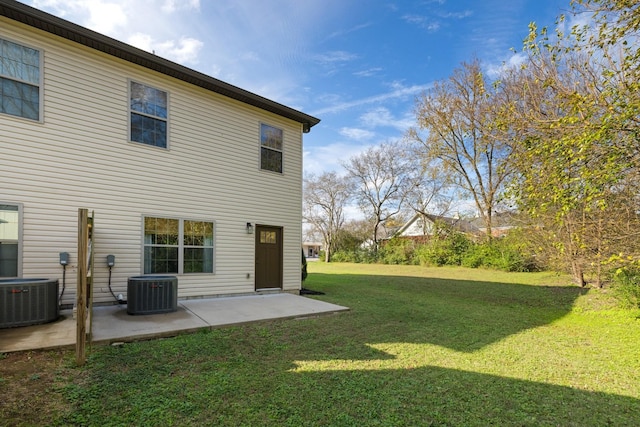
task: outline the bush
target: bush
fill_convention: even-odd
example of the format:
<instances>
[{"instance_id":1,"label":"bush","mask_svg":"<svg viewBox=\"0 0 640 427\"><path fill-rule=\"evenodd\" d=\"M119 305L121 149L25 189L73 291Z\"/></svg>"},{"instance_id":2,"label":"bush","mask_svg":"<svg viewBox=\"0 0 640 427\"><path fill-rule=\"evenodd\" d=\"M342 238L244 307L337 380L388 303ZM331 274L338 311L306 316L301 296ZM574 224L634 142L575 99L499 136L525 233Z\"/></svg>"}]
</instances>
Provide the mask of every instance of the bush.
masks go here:
<instances>
[{"instance_id":1,"label":"bush","mask_svg":"<svg viewBox=\"0 0 640 427\"><path fill-rule=\"evenodd\" d=\"M365 249L359 249L357 250L339 250L332 254L331 260L334 262L361 263L371 263L375 262L375 255L372 251Z\"/></svg>"},{"instance_id":2,"label":"bush","mask_svg":"<svg viewBox=\"0 0 640 427\"><path fill-rule=\"evenodd\" d=\"M488 245L476 244L472 244L468 249L463 256L461 261L461 265L465 267L472 268L477 268L481 267L485 264L485 260L488 256Z\"/></svg>"},{"instance_id":3,"label":"bush","mask_svg":"<svg viewBox=\"0 0 640 427\"><path fill-rule=\"evenodd\" d=\"M386 264L402 264L407 265L415 263L414 257L415 247L415 242L410 239L398 238L394 238L388 241L387 241L379 248L378 257L379 262Z\"/></svg>"},{"instance_id":4,"label":"bush","mask_svg":"<svg viewBox=\"0 0 640 427\"><path fill-rule=\"evenodd\" d=\"M473 245L464 255L462 262L462 266L473 268L483 267L505 271L514 272L536 271L537 268L533 257L526 255L525 249L521 243L507 237L495 240L479 244Z\"/></svg>"},{"instance_id":5,"label":"bush","mask_svg":"<svg viewBox=\"0 0 640 427\"><path fill-rule=\"evenodd\" d=\"M443 229L439 237L434 237L427 241L408 238L396 238L383 242L377 253L367 249L347 250L341 250L334 253L331 260L337 262L366 263L380 262L386 264L416 264L432 266L462 266L472 268L482 267L513 272L538 271L534 256L530 255L522 238L516 235L508 235L502 238L482 243L476 243L464 234L451 230Z\"/></svg>"},{"instance_id":6,"label":"bush","mask_svg":"<svg viewBox=\"0 0 640 427\"><path fill-rule=\"evenodd\" d=\"M442 238L435 238L429 242L423 245L416 250L416 257L420 265L430 265L434 266L453 265L461 265L462 261L464 255L473 243L463 234L453 232Z\"/></svg>"},{"instance_id":7,"label":"bush","mask_svg":"<svg viewBox=\"0 0 640 427\"><path fill-rule=\"evenodd\" d=\"M612 285L611 287L614 295L618 300L622 308L627 308L631 309L636 308L640 308L640 269L621 268L616 271L613 277Z\"/></svg>"}]
</instances>

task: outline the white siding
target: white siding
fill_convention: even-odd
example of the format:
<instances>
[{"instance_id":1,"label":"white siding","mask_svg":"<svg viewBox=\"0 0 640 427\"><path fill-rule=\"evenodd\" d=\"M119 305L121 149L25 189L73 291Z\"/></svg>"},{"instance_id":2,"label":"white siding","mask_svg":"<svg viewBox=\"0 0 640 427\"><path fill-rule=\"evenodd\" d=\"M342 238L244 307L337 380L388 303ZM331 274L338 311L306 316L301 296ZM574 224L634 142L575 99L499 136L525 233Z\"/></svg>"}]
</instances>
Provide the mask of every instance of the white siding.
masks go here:
<instances>
[{"instance_id":1,"label":"white siding","mask_svg":"<svg viewBox=\"0 0 640 427\"><path fill-rule=\"evenodd\" d=\"M0 114L0 168L2 172L0 201L24 203L23 277L62 278L62 268L58 263L58 252L71 253L63 304L75 302L78 208L86 208L95 212L95 263L94 296L96 302L112 302L107 283L106 254L117 256L112 278L113 292L126 294L127 277L141 274L142 215L215 220L215 274L183 275L179 277L179 297L193 297L254 291L254 236L245 234L245 222L284 227L284 290L300 289L302 126L296 122L134 65L0 17L0 36L41 49L44 59L44 122L40 123ZM167 91L169 95L169 151L128 141L128 85L130 79ZM282 175L259 170L259 125L260 121L284 129L284 171Z\"/></svg>"},{"instance_id":2,"label":"white siding","mask_svg":"<svg viewBox=\"0 0 640 427\"><path fill-rule=\"evenodd\" d=\"M404 231L403 229L399 236L420 236L431 235L433 232L433 223L429 220L418 214L411 219L409 224L404 226Z\"/></svg>"}]
</instances>

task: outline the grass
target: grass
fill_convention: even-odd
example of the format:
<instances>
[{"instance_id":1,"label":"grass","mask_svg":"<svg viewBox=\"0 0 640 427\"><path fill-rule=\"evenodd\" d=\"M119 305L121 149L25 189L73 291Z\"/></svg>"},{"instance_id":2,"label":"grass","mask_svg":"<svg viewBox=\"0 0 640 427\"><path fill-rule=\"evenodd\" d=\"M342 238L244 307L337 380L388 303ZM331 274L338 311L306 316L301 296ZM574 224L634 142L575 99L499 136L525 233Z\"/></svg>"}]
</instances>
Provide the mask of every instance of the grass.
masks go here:
<instances>
[{"instance_id":1,"label":"grass","mask_svg":"<svg viewBox=\"0 0 640 427\"><path fill-rule=\"evenodd\" d=\"M573 287L565 277L547 273L509 273L455 268L309 263L310 274L305 287L326 293L318 299L351 307L349 312L318 318L264 322L160 340L105 347L94 347L85 368L73 368L69 361L47 392L67 403L50 412L46 425L112 426L128 425L151 426L196 425L242 426L412 426L434 425L601 426L634 426L640 424L640 321L638 312L616 309L605 292ZM0 405L0 415L33 424L38 419ZM32 371L28 380L37 383L40 372ZM0 375L0 390L12 384ZM72 352L62 356L71 362Z\"/></svg>"}]
</instances>

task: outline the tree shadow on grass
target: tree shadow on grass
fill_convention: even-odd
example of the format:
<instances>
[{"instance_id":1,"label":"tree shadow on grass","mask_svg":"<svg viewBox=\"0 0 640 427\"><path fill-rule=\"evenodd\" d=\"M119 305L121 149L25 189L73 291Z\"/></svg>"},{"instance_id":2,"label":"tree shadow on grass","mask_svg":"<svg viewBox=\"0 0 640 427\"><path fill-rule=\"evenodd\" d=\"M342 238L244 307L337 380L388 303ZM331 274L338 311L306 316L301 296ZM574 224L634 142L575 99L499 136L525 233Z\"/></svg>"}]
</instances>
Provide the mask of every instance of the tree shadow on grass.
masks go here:
<instances>
[{"instance_id":1,"label":"tree shadow on grass","mask_svg":"<svg viewBox=\"0 0 640 427\"><path fill-rule=\"evenodd\" d=\"M580 390L568 387L436 367L425 367L405 370L305 372L291 375L286 384L296 392L297 404L286 406L286 401L272 402L266 389L263 404L282 405L281 421L290 425L292 420L306 420L307 425L355 425L418 426L445 425L458 426L487 425L541 426L546 425L573 426L636 426L640 420L640 400L623 396Z\"/></svg>"},{"instance_id":2,"label":"tree shadow on grass","mask_svg":"<svg viewBox=\"0 0 640 427\"><path fill-rule=\"evenodd\" d=\"M312 369L292 372L292 362L298 357L310 357L302 342L297 346L290 342L282 349L281 327L291 320L264 325L247 325L223 331L211 331L195 337L178 337L173 351L201 353L201 359L188 364L173 361L175 355L156 343L134 343L121 348L108 348L90 372L91 381L82 383L80 389L73 389L79 405L56 425L111 425L322 426L481 426L490 425L513 426L637 426L640 400L630 397L576 389L569 387L434 366L400 369ZM362 354L356 350L347 361L357 360ZM112 361L119 361L121 369L114 369Z\"/></svg>"},{"instance_id":3,"label":"tree shadow on grass","mask_svg":"<svg viewBox=\"0 0 640 427\"><path fill-rule=\"evenodd\" d=\"M379 426L491 425L638 426L640 399L478 372L469 364L467 370L428 365L408 366L395 359L402 357L383 350L385 343L403 343L405 349L431 343L460 353L469 360L473 353L512 335L553 322L569 313L576 299L586 291L571 287L536 286L408 277L341 275L339 285L331 275L315 275L309 286L327 293L319 299L351 307L349 312L314 319L271 321L214 330L162 342L136 343L100 351L98 363L89 363L88 381L74 389L80 403L60 424L115 425ZM526 377L526 373L513 372L513 377ZM440 357L432 364L448 362Z\"/></svg>"},{"instance_id":4,"label":"tree shadow on grass","mask_svg":"<svg viewBox=\"0 0 640 427\"><path fill-rule=\"evenodd\" d=\"M586 289L575 287L541 286L474 281L395 276L340 275L340 286L332 285L332 275L314 274L313 288L327 293L318 299L350 307L354 328L361 328L368 332L368 342L399 342L430 343L463 352L473 352L519 332L549 324L567 315L571 310L577 298L586 293Z\"/></svg>"}]
</instances>

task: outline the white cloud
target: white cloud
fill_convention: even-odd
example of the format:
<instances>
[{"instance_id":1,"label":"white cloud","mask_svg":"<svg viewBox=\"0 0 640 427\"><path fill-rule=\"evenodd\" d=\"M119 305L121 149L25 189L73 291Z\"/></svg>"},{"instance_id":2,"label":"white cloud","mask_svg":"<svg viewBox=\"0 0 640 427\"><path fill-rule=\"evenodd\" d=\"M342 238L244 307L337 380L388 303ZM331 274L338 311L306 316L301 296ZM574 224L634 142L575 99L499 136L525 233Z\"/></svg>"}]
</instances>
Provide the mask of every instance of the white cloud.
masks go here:
<instances>
[{"instance_id":1,"label":"white cloud","mask_svg":"<svg viewBox=\"0 0 640 427\"><path fill-rule=\"evenodd\" d=\"M336 31L330 34L325 40L329 40L338 37L343 37L348 34L359 31L359 30L364 29L372 25L371 23L366 23L364 24L360 24L348 29Z\"/></svg>"},{"instance_id":2,"label":"white cloud","mask_svg":"<svg viewBox=\"0 0 640 427\"><path fill-rule=\"evenodd\" d=\"M87 26L95 31L105 34L114 34L118 29L126 26L128 22L127 14L121 5L113 3L94 2L96 3L90 6L89 11L89 16Z\"/></svg>"},{"instance_id":3,"label":"white cloud","mask_svg":"<svg viewBox=\"0 0 640 427\"><path fill-rule=\"evenodd\" d=\"M320 115L332 113L336 113L365 105L380 103L394 99L412 97L428 89L433 85L429 84L405 86L398 82L395 82L391 84L392 91L351 101L339 102L334 103L334 104L311 113L313 115Z\"/></svg>"},{"instance_id":4,"label":"white cloud","mask_svg":"<svg viewBox=\"0 0 640 427\"><path fill-rule=\"evenodd\" d=\"M485 70L487 76L492 79L498 79L503 71L521 66L527 60L527 56L522 53L515 53L501 63L491 63L483 67Z\"/></svg>"},{"instance_id":5,"label":"white cloud","mask_svg":"<svg viewBox=\"0 0 640 427\"><path fill-rule=\"evenodd\" d=\"M343 127L341 128L339 133L344 136L350 139L355 140L360 140L369 139L376 135L371 131L363 129Z\"/></svg>"},{"instance_id":6,"label":"white cloud","mask_svg":"<svg viewBox=\"0 0 640 427\"><path fill-rule=\"evenodd\" d=\"M346 161L352 157L363 152L375 144L368 145L339 142L316 147L312 147L304 150L303 157L303 169L306 175L308 173L319 175L324 172L329 171L334 171L340 174L347 173L342 166L341 162Z\"/></svg>"},{"instance_id":7,"label":"white cloud","mask_svg":"<svg viewBox=\"0 0 640 427\"><path fill-rule=\"evenodd\" d=\"M370 77L376 75L378 72L383 70L383 68L379 67L373 67L375 68L371 68L357 72L353 73L353 75L360 77Z\"/></svg>"},{"instance_id":8,"label":"white cloud","mask_svg":"<svg viewBox=\"0 0 640 427\"><path fill-rule=\"evenodd\" d=\"M49 11L66 19L72 19L81 25L103 34L112 35L116 33L118 29L126 27L128 23L128 18L131 14L128 9L127 2L119 1L87 0L32 0L31 5L36 8Z\"/></svg>"},{"instance_id":9,"label":"white cloud","mask_svg":"<svg viewBox=\"0 0 640 427\"><path fill-rule=\"evenodd\" d=\"M437 20L430 19L429 17L420 15L414 15L409 14L402 16L402 19L411 24L419 26L421 28L425 29L429 32L435 32L440 29L441 25Z\"/></svg>"},{"instance_id":10,"label":"white cloud","mask_svg":"<svg viewBox=\"0 0 640 427\"><path fill-rule=\"evenodd\" d=\"M146 34L139 33L135 33L127 39L127 43L133 46L146 51L151 52L154 50L153 43L154 45L153 39L150 35Z\"/></svg>"},{"instance_id":11,"label":"white cloud","mask_svg":"<svg viewBox=\"0 0 640 427\"><path fill-rule=\"evenodd\" d=\"M177 41L173 40L164 41L158 45L157 53L162 56L173 60L179 63L193 63L197 62L199 50L203 47L203 42L194 38L184 37Z\"/></svg>"},{"instance_id":12,"label":"white cloud","mask_svg":"<svg viewBox=\"0 0 640 427\"><path fill-rule=\"evenodd\" d=\"M191 9L200 10L200 0L165 0L162 6L161 5L161 10L166 13L172 13L179 9Z\"/></svg>"},{"instance_id":13,"label":"white cloud","mask_svg":"<svg viewBox=\"0 0 640 427\"><path fill-rule=\"evenodd\" d=\"M369 111L361 116L360 120L366 125L374 127L381 126L388 126L394 122L394 120L388 108L382 107L377 108Z\"/></svg>"},{"instance_id":14,"label":"white cloud","mask_svg":"<svg viewBox=\"0 0 640 427\"><path fill-rule=\"evenodd\" d=\"M473 15L473 12L469 10L465 10L461 12L449 12L439 15L443 18L447 18L462 19L469 17Z\"/></svg>"},{"instance_id":15,"label":"white cloud","mask_svg":"<svg viewBox=\"0 0 640 427\"><path fill-rule=\"evenodd\" d=\"M179 63L186 64L198 62L198 54L203 46L203 42L194 38L184 37L178 40L167 40L162 42L154 40L150 34L136 33L128 38L127 42L133 46Z\"/></svg>"},{"instance_id":16,"label":"white cloud","mask_svg":"<svg viewBox=\"0 0 640 427\"><path fill-rule=\"evenodd\" d=\"M415 120L413 116L407 115L401 118L395 117L388 108L382 107L378 107L363 114L360 118L361 122L368 127L391 127L403 132L415 124Z\"/></svg>"},{"instance_id":17,"label":"white cloud","mask_svg":"<svg viewBox=\"0 0 640 427\"><path fill-rule=\"evenodd\" d=\"M344 62L348 62L357 59L358 57L357 55L344 51L332 51L321 54L316 55L312 58L322 64L330 64Z\"/></svg>"}]
</instances>

